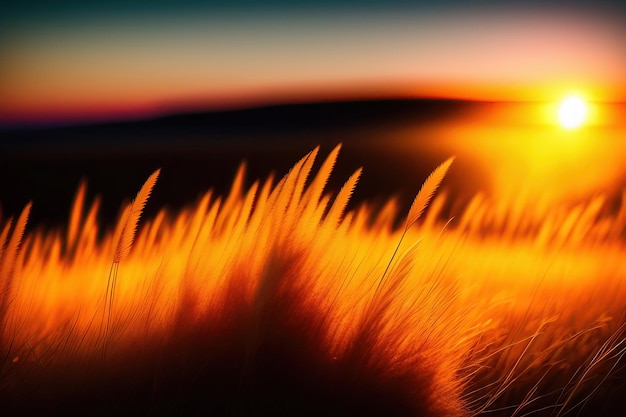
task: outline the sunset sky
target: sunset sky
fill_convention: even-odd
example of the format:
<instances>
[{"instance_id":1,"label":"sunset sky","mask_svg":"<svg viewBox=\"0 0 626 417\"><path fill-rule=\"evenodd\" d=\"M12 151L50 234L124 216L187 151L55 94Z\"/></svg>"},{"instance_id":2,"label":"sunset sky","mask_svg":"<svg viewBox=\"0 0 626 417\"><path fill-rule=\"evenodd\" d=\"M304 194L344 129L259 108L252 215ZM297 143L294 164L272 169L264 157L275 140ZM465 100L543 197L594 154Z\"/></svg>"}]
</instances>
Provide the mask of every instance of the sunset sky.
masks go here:
<instances>
[{"instance_id":1,"label":"sunset sky","mask_svg":"<svg viewBox=\"0 0 626 417\"><path fill-rule=\"evenodd\" d=\"M626 93L626 8L606 2L552 2L550 8L539 6L540 2L514 2L504 7L485 1L478 7L465 7L461 1L425 2L326 1L274 2L235 1L225 2L55 2L27 1L4 1L0 7L0 122L11 123L46 120L104 119L157 113L174 109L227 108L279 102L297 102L315 100L408 97L438 97L485 100L553 100L567 92L578 92L596 101L625 101Z\"/></svg>"}]
</instances>

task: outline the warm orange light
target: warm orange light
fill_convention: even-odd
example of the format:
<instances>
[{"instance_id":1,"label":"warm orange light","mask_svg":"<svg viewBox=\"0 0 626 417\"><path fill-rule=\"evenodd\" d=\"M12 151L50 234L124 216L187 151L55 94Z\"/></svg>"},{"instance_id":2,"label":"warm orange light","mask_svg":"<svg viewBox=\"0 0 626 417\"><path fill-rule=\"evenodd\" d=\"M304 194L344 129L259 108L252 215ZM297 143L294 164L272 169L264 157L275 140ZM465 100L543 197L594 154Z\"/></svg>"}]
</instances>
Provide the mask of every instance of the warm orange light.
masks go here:
<instances>
[{"instance_id":1,"label":"warm orange light","mask_svg":"<svg viewBox=\"0 0 626 417\"><path fill-rule=\"evenodd\" d=\"M574 96L570 96L563 100L560 105L558 111L558 118L562 127L566 129L574 129L580 127L585 121L587 114L587 105L580 97Z\"/></svg>"},{"instance_id":2,"label":"warm orange light","mask_svg":"<svg viewBox=\"0 0 626 417\"><path fill-rule=\"evenodd\" d=\"M362 169L355 171L336 196L324 190L340 151L337 145L317 171L312 172L319 147L308 153L277 183L271 177L246 189L243 164L226 199L217 198L209 190L198 202L175 213L162 210L154 218L139 220L140 212L157 177L153 174L109 230L98 227L98 200L85 209L86 185L79 187L66 232L27 227L30 202L15 221L0 219L0 291L1 410L33 410L91 407L129 407L142 411L174 401L193 410L206 404L195 396L199 389L224 408L240 395L238 385L246 368L255 370L245 383L246 391L284 386L298 372L298 385L287 393L308 408L311 401L332 412L343 399L335 393L356 375L364 381L348 386L348 407L364 410L350 399L363 398L361 386L384 400L379 407L397 411L397 398L410 398L417 389L429 394L399 405L406 414L418 414L427 406L434 416L479 415L501 406L491 396L503 396L504 404L548 404L560 414L579 392L586 403L596 391L601 402L616 387L608 384L623 360L626 288L617 278L626 276L623 235L626 230L626 192L617 212L600 216L608 202L602 195L574 206L539 207L536 200L510 204L478 194L452 222L442 210L449 205L444 196L436 196L422 220L418 220L450 164L437 168L425 181L400 227L393 227L398 209L393 199L380 210L364 205L347 212L347 206ZM121 401L111 394L129 389ZM188 394L176 388L181 384L191 387ZM385 381L395 384L390 395ZM330 387L331 395L316 387Z\"/></svg>"}]
</instances>

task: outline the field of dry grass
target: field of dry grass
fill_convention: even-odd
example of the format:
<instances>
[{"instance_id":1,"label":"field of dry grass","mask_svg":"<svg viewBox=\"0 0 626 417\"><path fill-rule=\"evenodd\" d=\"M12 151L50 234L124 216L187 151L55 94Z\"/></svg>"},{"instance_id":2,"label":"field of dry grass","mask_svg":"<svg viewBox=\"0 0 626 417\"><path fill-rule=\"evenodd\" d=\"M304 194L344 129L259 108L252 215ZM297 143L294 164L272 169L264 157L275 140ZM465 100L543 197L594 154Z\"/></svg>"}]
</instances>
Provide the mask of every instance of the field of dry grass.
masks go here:
<instances>
[{"instance_id":1,"label":"field of dry grass","mask_svg":"<svg viewBox=\"0 0 626 417\"><path fill-rule=\"evenodd\" d=\"M323 415L514 416L613 415L625 405L626 308L625 263L626 200L615 211L600 197L577 206L534 208L491 202L479 195L458 213L442 214L450 198L443 192L431 199L453 160L442 163L424 183L407 215L400 213L392 199L383 208L362 204L348 213L346 207L361 170L349 177L341 190L324 189L340 150L337 146L321 164L316 162L318 148L305 156L279 181L269 178L247 187L242 166L227 197L208 193L179 213L162 210L152 218L139 219L159 172L152 175L133 201L122 208L117 224L104 229L97 221L99 201L85 202L85 184L81 184L65 231L26 224L30 205L16 219L0 217L0 408L8 415L56 414L129 415Z\"/></svg>"}]
</instances>

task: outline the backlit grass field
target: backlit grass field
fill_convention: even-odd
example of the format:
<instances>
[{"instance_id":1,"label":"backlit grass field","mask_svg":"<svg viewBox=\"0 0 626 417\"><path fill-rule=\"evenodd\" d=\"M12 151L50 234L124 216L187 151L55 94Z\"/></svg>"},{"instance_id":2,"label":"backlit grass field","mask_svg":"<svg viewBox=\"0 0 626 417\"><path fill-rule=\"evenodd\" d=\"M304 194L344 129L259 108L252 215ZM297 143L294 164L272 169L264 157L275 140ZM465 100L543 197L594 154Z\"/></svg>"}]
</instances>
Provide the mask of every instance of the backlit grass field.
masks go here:
<instances>
[{"instance_id":1,"label":"backlit grass field","mask_svg":"<svg viewBox=\"0 0 626 417\"><path fill-rule=\"evenodd\" d=\"M338 146L319 164L317 148L300 160L282 179L269 178L245 187L243 166L226 197L208 193L180 212L162 210L152 218L139 217L161 172L150 176L133 201L122 206L116 225L98 224L99 200L85 201L85 184L80 185L66 229L56 230L26 223L30 206L14 218L0 217L0 415L299 415L516 416L619 415L626 405L626 261L626 193L619 207L611 207L601 196L575 206L534 207L490 201L478 195L463 209L450 209L453 196L435 192L454 162L444 161L425 181L408 213L399 213L394 200L379 208L362 203L352 212L345 208L361 172L354 172L340 191L324 187L340 152Z\"/></svg>"}]
</instances>

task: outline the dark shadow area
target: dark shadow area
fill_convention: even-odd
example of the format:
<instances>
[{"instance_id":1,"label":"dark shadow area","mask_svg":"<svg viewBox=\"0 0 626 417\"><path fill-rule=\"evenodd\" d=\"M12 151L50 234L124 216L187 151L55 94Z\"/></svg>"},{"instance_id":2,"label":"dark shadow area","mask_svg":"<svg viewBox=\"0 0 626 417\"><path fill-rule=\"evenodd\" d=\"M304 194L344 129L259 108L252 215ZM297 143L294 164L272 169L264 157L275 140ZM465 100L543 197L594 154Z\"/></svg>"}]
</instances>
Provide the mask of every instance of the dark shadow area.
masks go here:
<instances>
[{"instance_id":1,"label":"dark shadow area","mask_svg":"<svg viewBox=\"0 0 626 417\"><path fill-rule=\"evenodd\" d=\"M280 177L299 159L320 144L322 156L341 142L343 147L327 190L336 192L355 169L365 167L353 198L354 202L369 201L379 205L396 194L406 210L425 178L437 165L450 156L433 148L437 138L425 134L415 140L415 149L407 149L396 136L405 129L444 123L478 106L472 102L437 100L397 100L286 105L222 112L169 115L149 120L80 126L45 128L4 128L0 142L0 203L5 214L16 214L30 199L34 202L31 223L66 223L74 194L81 179L88 180L88 198L102 194L101 220L108 223L114 219L123 200L132 198L149 174L162 167L162 174L147 209L148 214L166 205L173 209L192 202L202 193L210 188L221 195L227 193L237 168L245 160L247 164L246 186L258 179L264 180L271 172ZM455 187L466 196L477 190L468 184L469 161L457 161L446 182L446 187Z\"/></svg>"}]
</instances>

